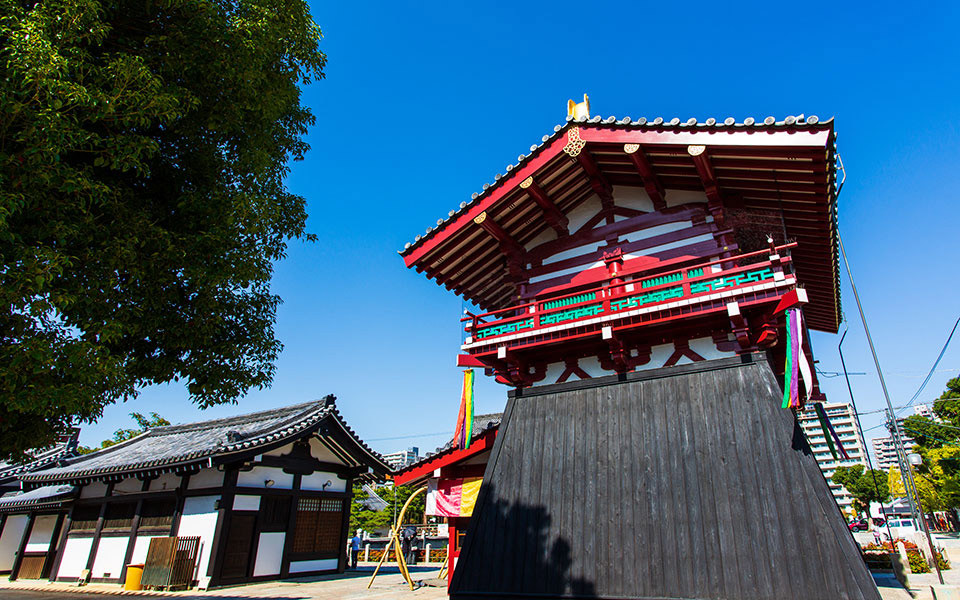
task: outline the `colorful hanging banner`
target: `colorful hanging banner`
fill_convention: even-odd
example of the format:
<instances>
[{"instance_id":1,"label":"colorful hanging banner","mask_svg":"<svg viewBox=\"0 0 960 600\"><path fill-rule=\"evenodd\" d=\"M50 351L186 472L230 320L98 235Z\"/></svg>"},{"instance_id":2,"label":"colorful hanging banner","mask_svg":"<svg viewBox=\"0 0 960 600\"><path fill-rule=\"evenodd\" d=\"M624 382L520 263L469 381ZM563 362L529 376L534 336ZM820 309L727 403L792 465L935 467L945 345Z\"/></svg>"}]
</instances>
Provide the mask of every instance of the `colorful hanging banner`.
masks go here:
<instances>
[{"instance_id":1,"label":"colorful hanging banner","mask_svg":"<svg viewBox=\"0 0 960 600\"><path fill-rule=\"evenodd\" d=\"M454 446L458 448L466 449L470 447L472 435L472 429L474 414L473 387L474 377L474 372L472 369L464 370L464 375L460 406L458 414L454 438Z\"/></svg>"},{"instance_id":2,"label":"colorful hanging banner","mask_svg":"<svg viewBox=\"0 0 960 600\"><path fill-rule=\"evenodd\" d=\"M428 487L425 511L428 516L458 517L468 517L472 515L482 481L480 477L473 478L433 478L428 483Z\"/></svg>"},{"instance_id":3,"label":"colorful hanging banner","mask_svg":"<svg viewBox=\"0 0 960 600\"><path fill-rule=\"evenodd\" d=\"M802 311L798 307L785 310L786 330L784 376L784 392L782 408L798 408L802 405L799 390L799 386L801 378L804 386L804 402L809 400L814 387L813 373L808 359L804 350L803 321Z\"/></svg>"}]
</instances>

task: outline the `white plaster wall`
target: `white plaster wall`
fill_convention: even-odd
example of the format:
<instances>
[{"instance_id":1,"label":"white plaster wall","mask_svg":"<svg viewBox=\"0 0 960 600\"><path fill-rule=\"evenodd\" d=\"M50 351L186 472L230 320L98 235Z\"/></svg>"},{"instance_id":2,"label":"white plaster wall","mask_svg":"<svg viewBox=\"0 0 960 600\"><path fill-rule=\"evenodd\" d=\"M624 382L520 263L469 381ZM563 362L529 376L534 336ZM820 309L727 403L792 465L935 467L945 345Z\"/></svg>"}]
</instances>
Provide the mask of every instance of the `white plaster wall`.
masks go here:
<instances>
[{"instance_id":1,"label":"white plaster wall","mask_svg":"<svg viewBox=\"0 0 960 600\"><path fill-rule=\"evenodd\" d=\"M273 467L255 467L249 471L241 471L238 476L238 487L245 487L265 488L265 480L274 480L273 488L278 489L291 489L293 484L293 475L284 473L282 469Z\"/></svg>"},{"instance_id":2,"label":"white plaster wall","mask_svg":"<svg viewBox=\"0 0 960 600\"><path fill-rule=\"evenodd\" d=\"M285 536L285 532L260 533L257 549L253 576L270 575L275 575L280 574Z\"/></svg>"},{"instance_id":3,"label":"white plaster wall","mask_svg":"<svg viewBox=\"0 0 960 600\"><path fill-rule=\"evenodd\" d=\"M57 574L57 578L76 578L80 576L82 570L86 568L86 564L91 550L93 540L92 536L87 538L68 538L63 550L63 556Z\"/></svg>"},{"instance_id":4,"label":"white plaster wall","mask_svg":"<svg viewBox=\"0 0 960 600\"><path fill-rule=\"evenodd\" d=\"M338 559L324 559L322 560L298 561L290 563L290 572L294 573L335 570L338 568Z\"/></svg>"},{"instance_id":5,"label":"white plaster wall","mask_svg":"<svg viewBox=\"0 0 960 600\"><path fill-rule=\"evenodd\" d=\"M221 496L186 497L184 507L176 536L199 536L201 540L201 547L197 567L198 579L206 576L211 550L212 543L219 515L214 506Z\"/></svg>"},{"instance_id":6,"label":"white plaster wall","mask_svg":"<svg viewBox=\"0 0 960 600\"><path fill-rule=\"evenodd\" d=\"M558 237L556 232L553 228L548 228L540 233L533 239L525 244L524 245L525 250L529 251L544 243L555 240Z\"/></svg>"},{"instance_id":7,"label":"white plaster wall","mask_svg":"<svg viewBox=\"0 0 960 600\"><path fill-rule=\"evenodd\" d=\"M101 498L106 496L107 485L101 482L93 482L82 487L80 493L80 498Z\"/></svg>"},{"instance_id":8,"label":"white plaster wall","mask_svg":"<svg viewBox=\"0 0 960 600\"><path fill-rule=\"evenodd\" d=\"M613 374L613 372L604 370L600 365L599 359L594 356L579 358L579 367L585 372L593 378L601 377L607 375ZM568 381L574 381L577 379L576 375L572 375Z\"/></svg>"},{"instance_id":9,"label":"white plaster wall","mask_svg":"<svg viewBox=\"0 0 960 600\"><path fill-rule=\"evenodd\" d=\"M342 464L342 461L325 446L315 437L311 437L310 442L310 447L312 456L320 461Z\"/></svg>"},{"instance_id":10,"label":"white plaster wall","mask_svg":"<svg viewBox=\"0 0 960 600\"><path fill-rule=\"evenodd\" d=\"M717 349L716 345L713 341L712 337L705 337L689 340L689 348L707 360L711 360L733 356L737 353L734 351L725 352Z\"/></svg>"},{"instance_id":11,"label":"white plaster wall","mask_svg":"<svg viewBox=\"0 0 960 600\"><path fill-rule=\"evenodd\" d=\"M645 365L641 366L638 370L645 370L659 368L663 366L673 353L675 349L673 342L654 346L651 349L650 361Z\"/></svg>"},{"instance_id":12,"label":"white plaster wall","mask_svg":"<svg viewBox=\"0 0 960 600\"><path fill-rule=\"evenodd\" d=\"M653 226L645 229L624 233L621 238L630 242L647 239L657 236L679 231L693 227L692 221L688 220L684 220ZM646 249L642 252L647 253Z\"/></svg>"},{"instance_id":13,"label":"white plaster wall","mask_svg":"<svg viewBox=\"0 0 960 600\"><path fill-rule=\"evenodd\" d=\"M290 453L292 449L293 444L291 443L276 449L270 451L263 454L265 456L275 456L275 457L283 455Z\"/></svg>"},{"instance_id":14,"label":"white plaster wall","mask_svg":"<svg viewBox=\"0 0 960 600\"><path fill-rule=\"evenodd\" d=\"M161 536L138 536L135 542L130 564L144 564L149 548L150 540L156 537L163 537Z\"/></svg>"},{"instance_id":15,"label":"white plaster wall","mask_svg":"<svg viewBox=\"0 0 960 600\"><path fill-rule=\"evenodd\" d=\"M121 537L102 537L98 544L91 574L91 578L104 578L119 579L124 560L129 539L128 535Z\"/></svg>"},{"instance_id":16,"label":"white plaster wall","mask_svg":"<svg viewBox=\"0 0 960 600\"><path fill-rule=\"evenodd\" d=\"M323 485L326 481L330 481L331 485L327 486L325 491L334 492L341 492L346 491L346 480L342 479L333 473L321 472L316 472L311 475L303 476L301 480L301 489L305 490L320 491L324 491Z\"/></svg>"},{"instance_id":17,"label":"white plaster wall","mask_svg":"<svg viewBox=\"0 0 960 600\"><path fill-rule=\"evenodd\" d=\"M27 515L12 515L7 517L2 533L0 533L0 571L10 571L13 565L15 556L21 542L25 531L28 519Z\"/></svg>"},{"instance_id":18,"label":"white plaster wall","mask_svg":"<svg viewBox=\"0 0 960 600\"><path fill-rule=\"evenodd\" d=\"M57 515L43 515L35 518L25 550L27 552L46 552L49 548L50 542L52 538L57 520Z\"/></svg>"},{"instance_id":19,"label":"white plaster wall","mask_svg":"<svg viewBox=\"0 0 960 600\"><path fill-rule=\"evenodd\" d=\"M119 495L136 493L140 493L143 488L143 481L133 478L128 478L114 484L112 495Z\"/></svg>"},{"instance_id":20,"label":"white plaster wall","mask_svg":"<svg viewBox=\"0 0 960 600\"><path fill-rule=\"evenodd\" d=\"M239 511L258 511L260 507L260 496L250 495L235 495L232 509Z\"/></svg>"},{"instance_id":21,"label":"white plaster wall","mask_svg":"<svg viewBox=\"0 0 960 600\"><path fill-rule=\"evenodd\" d=\"M665 191L665 203L669 207L692 203L704 203L708 202L705 192L701 191L669 189Z\"/></svg>"},{"instance_id":22,"label":"white plaster wall","mask_svg":"<svg viewBox=\"0 0 960 600\"><path fill-rule=\"evenodd\" d=\"M571 233L575 232L579 229L602 210L602 204L599 198L594 194L566 215L568 218L568 229ZM601 226L606 223L600 223Z\"/></svg>"},{"instance_id":23,"label":"white plaster wall","mask_svg":"<svg viewBox=\"0 0 960 600\"><path fill-rule=\"evenodd\" d=\"M654 208L653 202L644 188L629 186L613 186L612 193L615 205L630 208L647 212L652 212Z\"/></svg>"},{"instance_id":24,"label":"white plaster wall","mask_svg":"<svg viewBox=\"0 0 960 600\"><path fill-rule=\"evenodd\" d=\"M181 476L170 473L163 473L155 479L151 481L149 489L151 491L174 490L181 484Z\"/></svg>"},{"instance_id":25,"label":"white plaster wall","mask_svg":"<svg viewBox=\"0 0 960 600\"><path fill-rule=\"evenodd\" d=\"M221 487L224 479L224 473L214 468L207 467L192 475L188 481L188 489L196 489L216 487Z\"/></svg>"}]
</instances>

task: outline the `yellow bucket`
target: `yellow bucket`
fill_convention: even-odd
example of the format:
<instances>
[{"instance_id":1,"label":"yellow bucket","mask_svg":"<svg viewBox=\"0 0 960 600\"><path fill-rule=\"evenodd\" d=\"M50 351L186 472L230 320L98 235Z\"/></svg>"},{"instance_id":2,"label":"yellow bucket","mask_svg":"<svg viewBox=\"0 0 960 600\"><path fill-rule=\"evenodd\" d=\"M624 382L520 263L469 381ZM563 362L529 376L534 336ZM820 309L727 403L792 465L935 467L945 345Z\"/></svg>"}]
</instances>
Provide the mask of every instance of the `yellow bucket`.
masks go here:
<instances>
[{"instance_id":1,"label":"yellow bucket","mask_svg":"<svg viewBox=\"0 0 960 600\"><path fill-rule=\"evenodd\" d=\"M127 567L126 576L124 586L124 590L136 591L141 590L141 580L144 568L144 564L129 564Z\"/></svg>"}]
</instances>

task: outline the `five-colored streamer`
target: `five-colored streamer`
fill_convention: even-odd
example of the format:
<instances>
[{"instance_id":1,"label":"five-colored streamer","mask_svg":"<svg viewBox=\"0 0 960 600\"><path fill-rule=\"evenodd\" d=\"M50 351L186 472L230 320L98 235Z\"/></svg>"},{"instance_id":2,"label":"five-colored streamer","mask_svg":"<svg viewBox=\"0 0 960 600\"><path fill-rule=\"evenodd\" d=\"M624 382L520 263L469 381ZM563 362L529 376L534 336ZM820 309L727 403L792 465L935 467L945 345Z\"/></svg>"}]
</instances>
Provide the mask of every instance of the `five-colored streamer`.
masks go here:
<instances>
[{"instance_id":1,"label":"five-colored streamer","mask_svg":"<svg viewBox=\"0 0 960 600\"><path fill-rule=\"evenodd\" d=\"M466 449L470 447L472 434L472 427L474 415L473 385L474 379L474 372L472 369L464 370L464 375L460 406L457 421L454 439L456 447Z\"/></svg>"},{"instance_id":2,"label":"five-colored streamer","mask_svg":"<svg viewBox=\"0 0 960 600\"><path fill-rule=\"evenodd\" d=\"M802 405L799 393L799 382L802 377L804 386L805 400L809 399L812 387L812 371L808 360L803 348L803 319L801 310L796 308L786 310L786 351L783 408L798 408Z\"/></svg>"}]
</instances>

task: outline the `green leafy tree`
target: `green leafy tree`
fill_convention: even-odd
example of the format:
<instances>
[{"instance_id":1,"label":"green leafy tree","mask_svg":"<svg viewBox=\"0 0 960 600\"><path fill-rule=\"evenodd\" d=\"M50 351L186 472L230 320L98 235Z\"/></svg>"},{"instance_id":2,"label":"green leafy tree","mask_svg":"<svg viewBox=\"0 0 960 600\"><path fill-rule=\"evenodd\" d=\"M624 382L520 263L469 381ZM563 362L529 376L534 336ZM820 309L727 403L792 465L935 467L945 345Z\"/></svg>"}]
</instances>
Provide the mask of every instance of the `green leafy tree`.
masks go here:
<instances>
[{"instance_id":1,"label":"green leafy tree","mask_svg":"<svg viewBox=\"0 0 960 600\"><path fill-rule=\"evenodd\" d=\"M78 449L81 454L86 454L109 447L137 436L152 428L170 425L170 422L162 417L157 412L151 412L149 418L140 413L133 412L129 414L137 424L137 428L131 429L119 429L115 431L112 438L103 441L99 447L88 447L82 446Z\"/></svg>"},{"instance_id":2,"label":"green leafy tree","mask_svg":"<svg viewBox=\"0 0 960 600\"><path fill-rule=\"evenodd\" d=\"M142 386L185 379L192 400L202 407L233 401L251 388L270 385L280 347L272 331L279 298L269 290L273 264L284 256L290 239L307 239L305 201L287 190L284 181L290 159L301 159L308 148L302 138L315 117L300 102L300 86L322 76L326 58L319 48L321 33L303 0L175 0L132 2L117 0L0 1L0 302L0 457L19 456L25 449L48 445L71 424L95 421L106 405L135 395Z\"/></svg>"},{"instance_id":3,"label":"green leafy tree","mask_svg":"<svg viewBox=\"0 0 960 600\"><path fill-rule=\"evenodd\" d=\"M844 486L854 499L854 507L859 511L869 515L869 503L874 502L886 502L890 496L887 473L880 470L866 470L863 465L858 464L849 467L841 466L836 469L831 479L835 483Z\"/></svg>"},{"instance_id":4,"label":"green leafy tree","mask_svg":"<svg viewBox=\"0 0 960 600\"><path fill-rule=\"evenodd\" d=\"M351 531L362 529L369 531L380 529L389 529L395 523L395 514L398 516L405 502L418 488L411 486L384 486L377 489L377 493L388 505L380 511L373 511L366 508L362 502L366 497L366 493L358 485L353 491L350 526ZM425 507L425 494L419 494L411 503L404 516L404 524L423 522Z\"/></svg>"},{"instance_id":5,"label":"green leafy tree","mask_svg":"<svg viewBox=\"0 0 960 600\"><path fill-rule=\"evenodd\" d=\"M955 429L951 426L945 426L932 419L918 415L912 415L904 419L902 426L903 432L917 444L925 448L939 448L945 444L953 444L957 442L959 430Z\"/></svg>"},{"instance_id":6,"label":"green leafy tree","mask_svg":"<svg viewBox=\"0 0 960 600\"><path fill-rule=\"evenodd\" d=\"M960 427L960 377L956 377L949 380L946 385L947 389L943 393L933 404L933 412L942 420L954 426Z\"/></svg>"}]
</instances>

